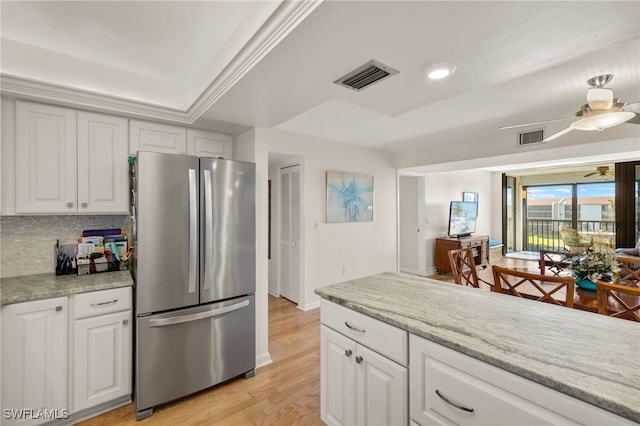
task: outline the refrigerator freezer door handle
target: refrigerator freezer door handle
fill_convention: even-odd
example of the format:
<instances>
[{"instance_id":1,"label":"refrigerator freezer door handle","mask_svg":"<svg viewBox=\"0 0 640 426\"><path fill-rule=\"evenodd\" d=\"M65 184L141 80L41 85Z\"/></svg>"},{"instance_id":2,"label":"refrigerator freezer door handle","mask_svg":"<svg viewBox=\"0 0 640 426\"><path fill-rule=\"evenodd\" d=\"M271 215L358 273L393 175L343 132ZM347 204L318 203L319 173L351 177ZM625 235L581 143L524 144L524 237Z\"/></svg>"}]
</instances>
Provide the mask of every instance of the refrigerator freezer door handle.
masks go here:
<instances>
[{"instance_id":1,"label":"refrigerator freezer door handle","mask_svg":"<svg viewBox=\"0 0 640 426\"><path fill-rule=\"evenodd\" d=\"M196 270L198 257L197 242L197 229L198 223L197 214L197 194L196 173L196 169L189 169L189 249L188 292L193 294L196 290Z\"/></svg>"},{"instance_id":2,"label":"refrigerator freezer door handle","mask_svg":"<svg viewBox=\"0 0 640 426\"><path fill-rule=\"evenodd\" d=\"M250 300L244 300L242 302L232 305L203 312L168 318L156 319L149 320L149 327L158 327L190 322L213 317L218 316L241 309L250 305Z\"/></svg>"},{"instance_id":3,"label":"refrigerator freezer door handle","mask_svg":"<svg viewBox=\"0 0 640 426\"><path fill-rule=\"evenodd\" d=\"M213 234L212 225L213 221L212 190L212 186L211 171L204 169L204 176L205 216L205 247L203 260L204 262L204 280L203 290L209 290L212 288L213 280L213 271L212 264L213 260L212 256L213 246Z\"/></svg>"}]
</instances>

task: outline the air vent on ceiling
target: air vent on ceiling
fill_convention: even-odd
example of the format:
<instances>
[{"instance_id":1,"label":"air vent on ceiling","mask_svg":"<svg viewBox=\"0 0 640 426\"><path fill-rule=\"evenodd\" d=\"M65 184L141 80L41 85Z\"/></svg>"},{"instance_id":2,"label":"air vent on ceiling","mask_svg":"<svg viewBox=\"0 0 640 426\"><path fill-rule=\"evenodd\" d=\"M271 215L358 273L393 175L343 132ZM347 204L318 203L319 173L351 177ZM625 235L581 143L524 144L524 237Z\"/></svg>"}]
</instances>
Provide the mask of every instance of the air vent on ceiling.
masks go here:
<instances>
[{"instance_id":1,"label":"air vent on ceiling","mask_svg":"<svg viewBox=\"0 0 640 426\"><path fill-rule=\"evenodd\" d=\"M392 75L396 74L400 72L375 60L372 60L347 74L334 82L334 83L351 89L357 91L361 90Z\"/></svg>"},{"instance_id":2,"label":"air vent on ceiling","mask_svg":"<svg viewBox=\"0 0 640 426\"><path fill-rule=\"evenodd\" d=\"M518 147L527 146L534 144L544 143L544 133L542 129L538 130L531 131L518 133Z\"/></svg>"}]
</instances>

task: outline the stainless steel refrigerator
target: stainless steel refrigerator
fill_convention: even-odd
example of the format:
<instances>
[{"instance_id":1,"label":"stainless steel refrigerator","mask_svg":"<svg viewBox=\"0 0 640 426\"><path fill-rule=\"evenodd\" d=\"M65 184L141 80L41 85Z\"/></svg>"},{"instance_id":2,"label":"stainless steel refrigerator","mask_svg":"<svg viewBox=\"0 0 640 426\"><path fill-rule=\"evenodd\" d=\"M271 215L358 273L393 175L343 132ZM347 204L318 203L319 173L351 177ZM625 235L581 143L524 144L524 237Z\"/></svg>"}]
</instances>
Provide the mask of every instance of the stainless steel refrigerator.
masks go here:
<instances>
[{"instance_id":1,"label":"stainless steel refrigerator","mask_svg":"<svg viewBox=\"0 0 640 426\"><path fill-rule=\"evenodd\" d=\"M206 388L243 374L248 377L255 373L255 164L219 159L145 152L139 152L132 172L134 223L135 259L134 266L136 327L135 350L135 390L136 416L138 420L152 415L154 407Z\"/></svg>"}]
</instances>

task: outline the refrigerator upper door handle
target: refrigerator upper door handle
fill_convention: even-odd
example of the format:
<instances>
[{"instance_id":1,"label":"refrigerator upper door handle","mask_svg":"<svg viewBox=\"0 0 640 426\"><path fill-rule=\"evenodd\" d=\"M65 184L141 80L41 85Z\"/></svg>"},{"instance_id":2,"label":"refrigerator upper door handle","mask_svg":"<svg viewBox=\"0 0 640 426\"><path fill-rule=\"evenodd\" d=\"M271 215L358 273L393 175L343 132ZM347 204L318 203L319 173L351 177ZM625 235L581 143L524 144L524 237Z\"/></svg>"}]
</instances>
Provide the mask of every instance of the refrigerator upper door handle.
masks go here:
<instances>
[{"instance_id":1,"label":"refrigerator upper door handle","mask_svg":"<svg viewBox=\"0 0 640 426\"><path fill-rule=\"evenodd\" d=\"M188 292L193 294L196 290L196 272L198 256L198 252L197 229L198 225L197 196L196 171L195 169L189 169L189 251L188 284Z\"/></svg>"},{"instance_id":2,"label":"refrigerator upper door handle","mask_svg":"<svg viewBox=\"0 0 640 426\"><path fill-rule=\"evenodd\" d=\"M204 172L204 185L205 207L205 247L203 259L204 263L204 281L203 290L211 290L213 283L213 270L212 266L213 238L212 221L213 223L212 188L211 170L205 169Z\"/></svg>"},{"instance_id":3,"label":"refrigerator upper door handle","mask_svg":"<svg viewBox=\"0 0 640 426\"><path fill-rule=\"evenodd\" d=\"M168 318L154 319L149 320L149 327L159 327L195 321L213 317L241 309L250 305L250 300L243 300L245 301L228 306L207 311L191 314Z\"/></svg>"}]
</instances>

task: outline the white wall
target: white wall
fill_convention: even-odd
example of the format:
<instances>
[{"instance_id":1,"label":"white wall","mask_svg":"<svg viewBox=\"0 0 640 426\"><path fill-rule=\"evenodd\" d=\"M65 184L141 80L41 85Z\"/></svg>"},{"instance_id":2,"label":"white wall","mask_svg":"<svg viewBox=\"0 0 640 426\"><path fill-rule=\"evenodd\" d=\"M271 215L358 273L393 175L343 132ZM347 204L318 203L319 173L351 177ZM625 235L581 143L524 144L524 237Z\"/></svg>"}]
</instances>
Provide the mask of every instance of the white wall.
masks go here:
<instances>
[{"instance_id":1,"label":"white wall","mask_svg":"<svg viewBox=\"0 0 640 426\"><path fill-rule=\"evenodd\" d=\"M496 180L496 173L481 171L461 171L459 172L434 173L425 175L424 195L425 225L426 231L424 236L426 248L427 272L431 273L435 272L435 238L446 236L448 228L449 203L453 200L462 200L462 192L478 192L478 219L475 235L489 235L490 239L501 239L501 187L499 175Z\"/></svg>"},{"instance_id":2,"label":"white wall","mask_svg":"<svg viewBox=\"0 0 640 426\"><path fill-rule=\"evenodd\" d=\"M301 168L302 201L301 234L302 241L301 258L301 289L299 305L300 309L308 309L319 305L319 297L313 292L316 288L364 276L397 269L397 208L396 173L393 154L381 151L361 148L346 144L292 133L280 130L255 129L256 145L267 146L270 153L286 153L300 160ZM373 222L347 223L326 223L326 170L334 170L374 175L374 218ZM272 249L277 246L277 235L272 234L274 239ZM274 261L272 250L272 266Z\"/></svg>"},{"instance_id":3,"label":"white wall","mask_svg":"<svg viewBox=\"0 0 640 426\"><path fill-rule=\"evenodd\" d=\"M234 159L242 161L256 162L256 284L256 363L258 367L270 363L271 359L268 349L268 282L267 237L268 169L268 155L266 146L257 143L254 129L237 136L234 147Z\"/></svg>"}]
</instances>

